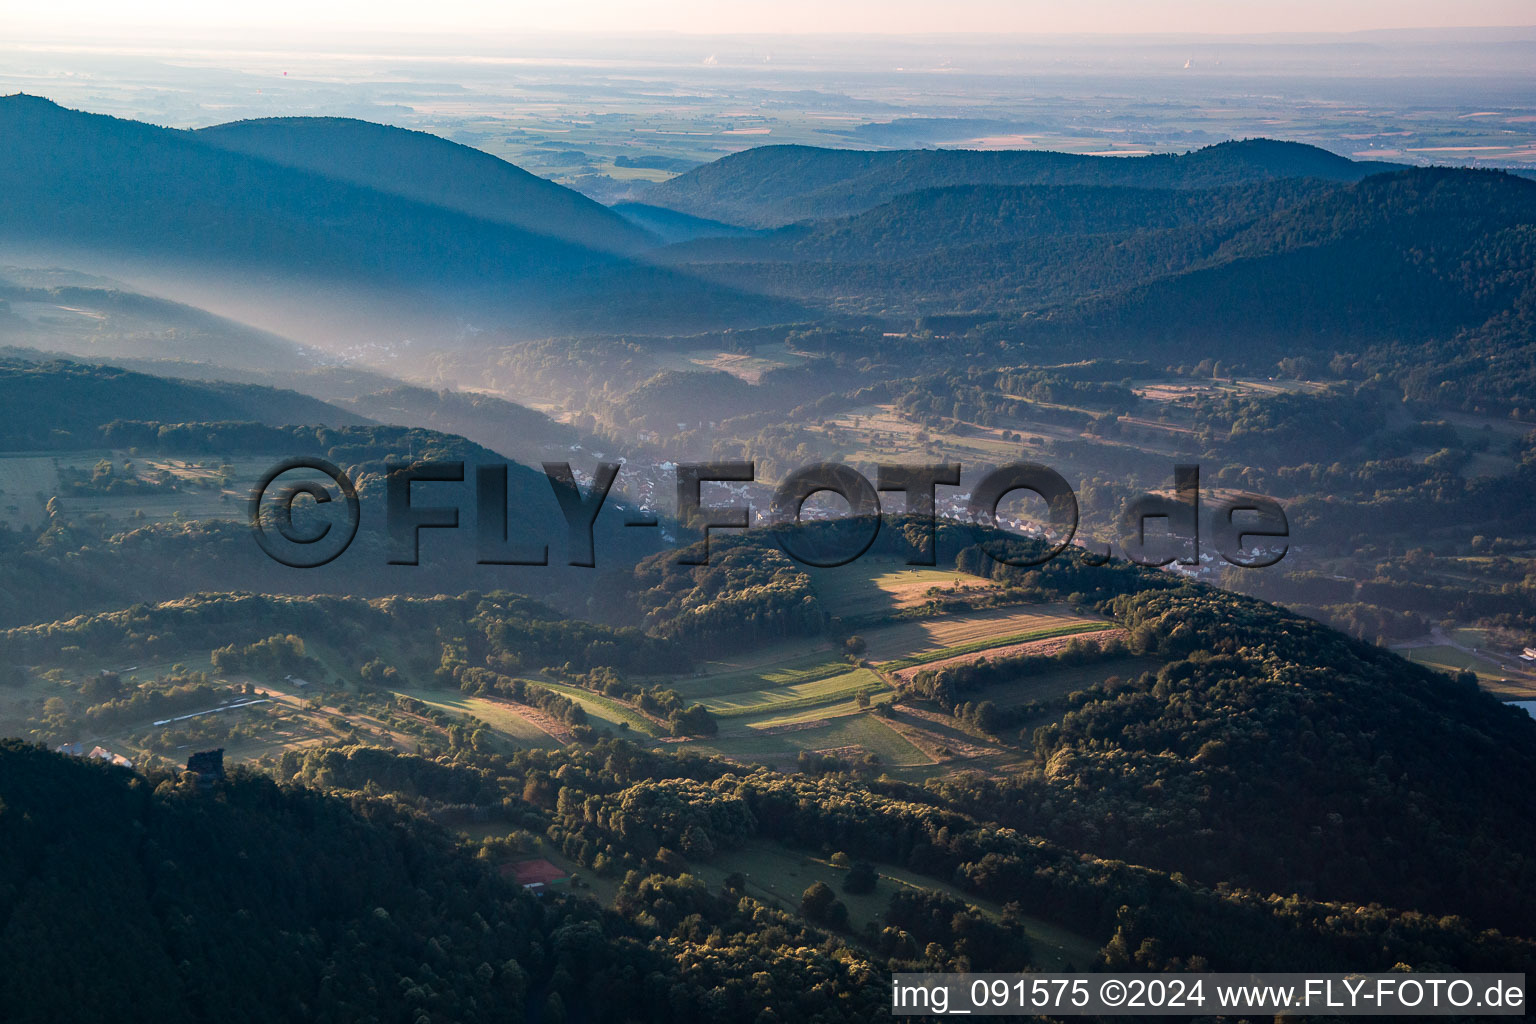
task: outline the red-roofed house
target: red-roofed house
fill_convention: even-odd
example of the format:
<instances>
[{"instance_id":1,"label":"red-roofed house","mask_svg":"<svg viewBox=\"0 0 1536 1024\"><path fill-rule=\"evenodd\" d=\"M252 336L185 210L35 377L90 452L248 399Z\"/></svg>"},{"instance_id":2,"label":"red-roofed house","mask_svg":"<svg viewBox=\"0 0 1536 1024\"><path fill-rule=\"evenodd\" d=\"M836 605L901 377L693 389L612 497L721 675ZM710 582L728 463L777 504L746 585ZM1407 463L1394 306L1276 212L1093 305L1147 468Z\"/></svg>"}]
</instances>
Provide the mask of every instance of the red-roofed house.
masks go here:
<instances>
[{"instance_id":1,"label":"red-roofed house","mask_svg":"<svg viewBox=\"0 0 1536 1024\"><path fill-rule=\"evenodd\" d=\"M552 886L569 883L569 877L558 867L546 859L539 858L505 864L500 869L503 877L511 877L525 889L536 892Z\"/></svg>"}]
</instances>

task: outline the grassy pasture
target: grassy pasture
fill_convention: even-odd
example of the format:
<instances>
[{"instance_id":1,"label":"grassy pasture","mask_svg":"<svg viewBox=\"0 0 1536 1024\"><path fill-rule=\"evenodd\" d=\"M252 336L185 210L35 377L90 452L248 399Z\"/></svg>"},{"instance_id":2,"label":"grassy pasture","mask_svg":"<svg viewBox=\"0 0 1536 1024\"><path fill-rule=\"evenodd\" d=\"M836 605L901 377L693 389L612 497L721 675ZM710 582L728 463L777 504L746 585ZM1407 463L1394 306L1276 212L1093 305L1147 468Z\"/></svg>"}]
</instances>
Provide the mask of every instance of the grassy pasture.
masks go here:
<instances>
[{"instance_id":1,"label":"grassy pasture","mask_svg":"<svg viewBox=\"0 0 1536 1024\"><path fill-rule=\"evenodd\" d=\"M1479 647L1485 647L1498 642L1491 629L1467 627L1453 629L1448 632L1453 642L1462 646Z\"/></svg>"},{"instance_id":2,"label":"grassy pasture","mask_svg":"<svg viewBox=\"0 0 1536 1024\"><path fill-rule=\"evenodd\" d=\"M802 365L806 358L790 351L782 345L765 345L758 348L751 354L723 351L713 348L696 349L683 352L656 352L656 363L668 369L686 371L723 371L749 383L757 384L764 373L777 369Z\"/></svg>"},{"instance_id":3,"label":"grassy pasture","mask_svg":"<svg viewBox=\"0 0 1536 1024\"><path fill-rule=\"evenodd\" d=\"M1502 676L1506 674L1506 670L1492 662L1449 645L1429 645L1404 649L1401 653L1413 661L1430 667L1451 671L1471 670L1482 676Z\"/></svg>"},{"instance_id":4,"label":"grassy pasture","mask_svg":"<svg viewBox=\"0 0 1536 1024\"><path fill-rule=\"evenodd\" d=\"M738 657L707 662L699 674L661 680L662 684L689 700L700 700L723 695L806 683L848 671L848 662L838 655L830 644L819 641L780 644Z\"/></svg>"},{"instance_id":5,"label":"grassy pasture","mask_svg":"<svg viewBox=\"0 0 1536 1024\"><path fill-rule=\"evenodd\" d=\"M697 749L718 753L742 760L782 760L795 758L800 752L855 747L876 755L884 765L909 766L930 763L930 759L876 716L868 714L848 714L802 728L774 732L759 724L743 729L722 729L722 734L704 743L689 744ZM808 723L819 722L813 713L807 713Z\"/></svg>"},{"instance_id":6,"label":"grassy pasture","mask_svg":"<svg viewBox=\"0 0 1536 1024\"><path fill-rule=\"evenodd\" d=\"M1483 687L1491 692L1508 697L1536 695L1536 678L1513 667L1504 665L1449 645L1428 645L1400 649L1396 652L1416 663L1444 672L1473 671Z\"/></svg>"},{"instance_id":7,"label":"grassy pasture","mask_svg":"<svg viewBox=\"0 0 1536 1024\"><path fill-rule=\"evenodd\" d=\"M559 741L519 712L516 706L507 702L495 701L449 691L419 690L393 690L397 694L413 698L431 707L453 714L477 719L494 731L521 747L551 747L560 745Z\"/></svg>"},{"instance_id":8,"label":"grassy pasture","mask_svg":"<svg viewBox=\"0 0 1536 1024\"><path fill-rule=\"evenodd\" d=\"M807 568L820 598L832 614L849 619L865 617L921 605L928 600L928 591L934 587L967 589L993 587L992 581L956 571L927 567L912 567L893 559L859 559L845 566L821 569Z\"/></svg>"},{"instance_id":9,"label":"grassy pasture","mask_svg":"<svg viewBox=\"0 0 1536 1024\"><path fill-rule=\"evenodd\" d=\"M655 737L659 731L657 724L637 711L615 700L580 688L544 681L528 680L528 685L540 687L562 694L581 706L590 716L615 727L620 727L625 722L632 731L647 737Z\"/></svg>"},{"instance_id":10,"label":"grassy pasture","mask_svg":"<svg viewBox=\"0 0 1536 1024\"><path fill-rule=\"evenodd\" d=\"M1027 640L1107 628L1109 624L1102 620L1090 619L1064 606L1037 606L991 609L969 614L903 621L870 630L862 634L866 642L868 659L888 667L899 667Z\"/></svg>"},{"instance_id":11,"label":"grassy pasture","mask_svg":"<svg viewBox=\"0 0 1536 1024\"><path fill-rule=\"evenodd\" d=\"M887 667L902 668L925 664L1000 647L1072 635L1102 631L1107 628L1104 624L1095 622L1079 622L1046 627L1017 634L981 638L941 650L924 652L890 662Z\"/></svg>"},{"instance_id":12,"label":"grassy pasture","mask_svg":"<svg viewBox=\"0 0 1536 1024\"><path fill-rule=\"evenodd\" d=\"M858 707L857 699L794 709L775 707L769 715L751 720L746 724L752 729L768 729L777 726L830 719L863 713L866 709ZM888 703L894 699L895 692L883 687L878 691L870 691L870 705Z\"/></svg>"},{"instance_id":13,"label":"grassy pasture","mask_svg":"<svg viewBox=\"0 0 1536 1024\"><path fill-rule=\"evenodd\" d=\"M231 459L230 485L220 485L218 468L225 459L215 453L192 460L163 456L133 456L125 450L92 449L83 451L0 454L0 521L13 525L41 525L47 498L58 495L68 517L102 516L115 521L133 521L141 511L145 522L170 520L177 513L185 519L243 519L250 486L276 461L277 456L242 456ZM123 462L132 462L135 474L143 479L163 473L174 479L180 489L173 491L155 489L111 495L65 492L57 466L80 470L88 476L101 459L109 459L120 472Z\"/></svg>"},{"instance_id":14,"label":"grassy pasture","mask_svg":"<svg viewBox=\"0 0 1536 1024\"><path fill-rule=\"evenodd\" d=\"M781 687L702 698L701 702L719 718L735 717L812 707L855 695L861 690L871 692L884 689L884 685L872 671L863 668L849 670L846 663L840 664L846 670L838 674Z\"/></svg>"}]
</instances>

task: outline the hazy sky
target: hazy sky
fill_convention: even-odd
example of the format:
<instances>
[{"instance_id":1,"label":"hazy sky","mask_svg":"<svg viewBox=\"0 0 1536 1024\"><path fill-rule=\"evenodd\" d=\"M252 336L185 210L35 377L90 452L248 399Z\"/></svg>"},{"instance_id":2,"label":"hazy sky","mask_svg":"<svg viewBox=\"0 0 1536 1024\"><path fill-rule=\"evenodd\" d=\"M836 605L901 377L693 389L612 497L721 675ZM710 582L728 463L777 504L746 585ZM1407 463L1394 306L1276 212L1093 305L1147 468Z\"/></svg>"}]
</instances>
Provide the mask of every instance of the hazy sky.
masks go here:
<instances>
[{"instance_id":1,"label":"hazy sky","mask_svg":"<svg viewBox=\"0 0 1536 1024\"><path fill-rule=\"evenodd\" d=\"M42 3L0 0L0 29L86 37L125 28L184 32L241 27L294 31L349 29L364 31L660 31L698 33L932 33L936 32L1027 33L1168 33L1344 32L1375 29L1536 24L1536 5L1529 0L1199 0L875 0L492 0L262 0L256 3L210 3L206 0L48 0Z\"/></svg>"}]
</instances>

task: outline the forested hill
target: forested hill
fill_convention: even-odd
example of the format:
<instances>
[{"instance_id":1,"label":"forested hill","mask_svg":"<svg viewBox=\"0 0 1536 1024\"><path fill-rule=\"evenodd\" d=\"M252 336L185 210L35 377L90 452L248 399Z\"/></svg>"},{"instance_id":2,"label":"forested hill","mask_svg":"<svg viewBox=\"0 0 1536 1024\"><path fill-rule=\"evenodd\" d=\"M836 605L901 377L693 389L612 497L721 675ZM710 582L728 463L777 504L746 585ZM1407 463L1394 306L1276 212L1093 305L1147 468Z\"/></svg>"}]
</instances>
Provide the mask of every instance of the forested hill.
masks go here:
<instances>
[{"instance_id":1,"label":"forested hill","mask_svg":"<svg viewBox=\"0 0 1536 1024\"><path fill-rule=\"evenodd\" d=\"M1078 235L1095 239L1101 262L1112 244L1138 232L1179 233L1213 247L1213 242L1328 190L1318 181L1278 180L1216 189L1157 189L1127 186L1063 186L1055 184L968 184L907 192L862 213L796 224L750 236L705 236L670 247L659 255L670 263L698 261L808 261L812 259L857 264L897 261L967 247L1036 245L1030 254L1048 266L1061 270L1061 252Z\"/></svg>"},{"instance_id":2,"label":"forested hill","mask_svg":"<svg viewBox=\"0 0 1536 1024\"><path fill-rule=\"evenodd\" d=\"M220 477L197 489L206 514L191 520L102 519L81 506L100 502L96 492L112 493L116 467L107 459L99 481L88 472L50 508L47 521L19 530L0 530L0 552L9 585L0 591L0 623L32 622L141 601L171 600L195 591L259 591L284 594L344 593L369 596L441 592L446 573L456 586L508 587L580 604L589 595L593 577L575 561L585 553L567 543L571 534L547 475L458 437L426 430L376 425L336 428L313 426L270 427L249 422L171 423L113 420L87 444L76 441L70 447L134 452L137 462L164 457L219 466L232 458L241 464L220 469ZM245 502L261 473L293 457L319 457L336 465L357 485L361 520L355 541L340 556L320 567L298 571L267 557L252 539ZM403 556L387 532L386 485L388 467L423 462L463 463L465 481L433 485L444 501L461 510L457 529L423 531L418 550L420 565L389 562ZM593 552L608 564L627 565L655 551L660 542L653 532L624 529L630 505L614 487L593 527ZM479 547L477 468L504 466L509 540L487 552ZM339 503L320 510L304 504L295 515L340 523ZM115 501L121 514L140 501L127 489ZM173 479L159 478L153 487L161 493L182 487ZM547 546L547 562L536 564Z\"/></svg>"},{"instance_id":3,"label":"forested hill","mask_svg":"<svg viewBox=\"0 0 1536 1024\"><path fill-rule=\"evenodd\" d=\"M207 798L167 777L146 777L6 741L0 751L0 963L0 998L8 1020L197 1020L402 1019L401 999L434 1007L447 1020L500 1020L548 975L536 953L559 918L493 878L457 852L445 835L376 811L359 815L341 801L302 791L280 791L267 780L237 782Z\"/></svg>"},{"instance_id":4,"label":"forested hill","mask_svg":"<svg viewBox=\"0 0 1536 1024\"><path fill-rule=\"evenodd\" d=\"M485 152L426 133L349 118L319 117L284 117L239 121L196 130L196 138L212 145L392 194L606 251L629 252L654 243L649 233L580 193L533 174Z\"/></svg>"},{"instance_id":5,"label":"forested hill","mask_svg":"<svg viewBox=\"0 0 1536 1024\"><path fill-rule=\"evenodd\" d=\"M974 322L991 320L1035 358L1065 362L1085 352L1179 366L1210 357L1267 376L1281 358L1304 357L1321 366L1339 354L1376 351L1370 362L1406 382L1409 393L1437 402L1498 410L1527 409L1536 372L1531 340L1536 319L1536 182L1502 172L1444 168L1412 168L1371 175L1355 182L1279 179L1205 189L1078 185L966 185L909 192L857 215L799 223L751 237L701 238L667 247L654 257L732 286L766 291L856 312L916 315L963 313Z\"/></svg>"},{"instance_id":6,"label":"forested hill","mask_svg":"<svg viewBox=\"0 0 1536 1024\"><path fill-rule=\"evenodd\" d=\"M597 1022L743 1019L766 999L810 1022L871 1020L886 997L863 958L833 958L834 940L780 912L711 895L688 881L658 878L631 897L672 925L677 907L708 912L715 930L709 946L641 927L588 901L526 895L437 827L380 799L347 800L245 774L206 791L171 774L147 776L0 740L0 974L0 1002L7 1022L152 1020L156 1022L413 1021L423 1024L576 1020ZM494 778L416 759L363 750L357 764L394 772L397 784L430 790L453 784L464 802L490 795Z\"/></svg>"},{"instance_id":7,"label":"forested hill","mask_svg":"<svg viewBox=\"0 0 1536 1024\"><path fill-rule=\"evenodd\" d=\"M102 443L101 428L117 420L154 420L167 423L224 421L272 425L306 424L342 427L370 424L369 419L295 392L257 385L170 379L106 366L61 360L36 361L0 356L0 445L7 449L92 447Z\"/></svg>"},{"instance_id":8,"label":"forested hill","mask_svg":"<svg viewBox=\"0 0 1536 1024\"><path fill-rule=\"evenodd\" d=\"M288 339L196 308L114 286L105 288L95 283L29 283L28 277L44 277L6 269L0 272L0 343L52 353L58 352L98 361L140 358L194 362L226 371L267 371L316 366L319 353ZM15 311L29 307L37 312L28 317Z\"/></svg>"},{"instance_id":9,"label":"forested hill","mask_svg":"<svg viewBox=\"0 0 1536 1024\"><path fill-rule=\"evenodd\" d=\"M1053 184L1199 188L1284 178L1313 178L1336 181L1355 181L1398 165L1353 161L1305 144L1256 139L1219 144L1186 154L1137 157L1100 157L1051 152L940 150L861 151L795 146L760 147L722 158L660 184L646 194L646 202L683 213L753 227L775 227L803 219L842 216L863 211L905 193L938 186Z\"/></svg>"},{"instance_id":10,"label":"forested hill","mask_svg":"<svg viewBox=\"0 0 1536 1024\"><path fill-rule=\"evenodd\" d=\"M502 328L603 323L667 325L760 322L789 314L786 304L745 296L566 239L214 146L197 134L71 110L34 96L0 97L0 240L76 269L105 274L309 343L364 340L372 344L409 337L464 340L463 320L498 323ZM562 218L559 208L537 214L545 220Z\"/></svg>"},{"instance_id":11,"label":"forested hill","mask_svg":"<svg viewBox=\"0 0 1536 1024\"><path fill-rule=\"evenodd\" d=\"M280 782L244 771L205 787L188 775L134 772L0 740L0 953L0 996L8 1023L70 1021L411 1021L428 1024L770 1020L831 1024L872 1020L888 1008L890 971L1016 970L1033 959L1012 910L1000 923L945 894L917 889L891 895L885 926L849 936L846 923L817 926L753 897L739 872L710 887L686 868L758 835L812 848L829 841L865 856L919 862L984 898L1023 899L1030 910L1108 935L1102 960L1120 969L1280 969L1303 959L1317 970L1386 969L1397 963L1493 970L1528 970L1530 945L1444 918L1203 888L1128 864L1091 858L974 821L900 785L873 787L764 772L733 776L724 763L650 754L612 740L561 751L432 759L358 746L284 755ZM577 850L602 845L627 870L610 910L554 892L531 898L497 876L517 833L470 846L453 841L424 815L474 809ZM615 810L599 818L582 812L599 802Z\"/></svg>"},{"instance_id":12,"label":"forested hill","mask_svg":"<svg viewBox=\"0 0 1536 1024\"><path fill-rule=\"evenodd\" d=\"M572 272L610 262L583 247L367 189L202 142L197 135L134 121L69 110L35 96L0 97L0 123L8 141L0 166L5 235L127 251L142 259L172 250L192 259L215 259L251 269L282 262L329 275L405 275L426 270L425 261L435 259L434 279L443 280L477 262L472 253L495 253L506 262L505 271L527 273L541 267Z\"/></svg>"},{"instance_id":13,"label":"forested hill","mask_svg":"<svg viewBox=\"0 0 1536 1024\"><path fill-rule=\"evenodd\" d=\"M51 498L46 518L0 531L0 551L9 584L0 592L0 622L30 621L141 600L174 598L195 589L355 593L436 592L442 576L388 565L384 482L390 465L440 461L464 463L464 482L439 484L445 498L463 509L463 529L436 532L423 547L427 561L491 589L516 577L545 594L581 583L581 570L569 568L568 529L546 474L450 432L381 424L299 393L259 385L163 378L109 366L0 357L0 451L31 456L30 465L54 462L40 477L15 476L6 482L6 504L36 500L32 488ZM303 573L268 559L250 538L245 501L262 473L293 457L321 458L335 464L357 484L362 524L346 556ZM499 400L397 386L359 404L414 422L448 420L511 440L538 432L552 446L570 436L542 415ZM536 540L551 548L548 566L479 565L477 543L477 472L479 467L506 466L505 491L512 542L528 541L518 558L537 559ZM623 481L609 494L595 525L595 551L621 564L654 551L659 539L624 527ZM135 513L144 503L173 501L179 519L162 523Z\"/></svg>"},{"instance_id":14,"label":"forested hill","mask_svg":"<svg viewBox=\"0 0 1536 1024\"><path fill-rule=\"evenodd\" d=\"M1080 323L1111 344L1121 338L1145 355L1167 338L1189 346L1207 346L1214 339L1242 338L1250 350L1276 357L1399 341L1438 341L1451 359L1460 351L1459 332L1490 326L1475 356L1502 361L1498 352L1529 351L1530 337L1519 329L1521 310L1531 308L1536 280L1536 182L1498 172L1451 169L1414 169L1365 179L1257 220L1217 249L1203 266L1068 308L1067 321ZM1487 392L1508 391L1507 385L1487 387Z\"/></svg>"}]
</instances>

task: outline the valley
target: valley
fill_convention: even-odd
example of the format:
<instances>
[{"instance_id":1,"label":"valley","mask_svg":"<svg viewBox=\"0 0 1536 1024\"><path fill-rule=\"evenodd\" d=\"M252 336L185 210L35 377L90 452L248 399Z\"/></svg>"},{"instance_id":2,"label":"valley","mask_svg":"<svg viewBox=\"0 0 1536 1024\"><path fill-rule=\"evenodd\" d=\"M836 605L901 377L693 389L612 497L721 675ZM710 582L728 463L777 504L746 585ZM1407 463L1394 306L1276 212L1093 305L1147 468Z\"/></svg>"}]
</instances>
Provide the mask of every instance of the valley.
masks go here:
<instances>
[{"instance_id":1,"label":"valley","mask_svg":"<svg viewBox=\"0 0 1536 1024\"><path fill-rule=\"evenodd\" d=\"M1116 100L1134 131L1072 97L959 101L981 72L933 71L931 89L845 53L818 86L783 94L816 63L790 41L782 74L725 49L681 71L674 39L664 60L569 91L573 65L422 55L389 88L352 79L379 54L317 55L275 103L226 98L227 119L176 109L152 80L139 99L165 116L136 120L122 88L1 97L0 298L0 893L0 954L100 1018L119 1001L154 1019L864 1022L886 1012L893 973L1525 971L1536 963L1536 662L1536 231L1526 105L1466 78L1476 102L1388 106L1371 71L1409 44L1381 43L1349 90L1359 104L1260 97L1223 107L1189 78L1160 109ZM878 517L853 519L848 496L819 490L785 523L768 514L776 487L817 462L850 466L880 490ZM985 494L985 477L1018 462L1051 468L1073 495ZM959 465L927 507L879 467ZM708 472L691 511L680 466L751 462L753 479ZM1176 466L1199 471L1191 536L1173 502ZM10 972L0 972L0 1005L52 1020ZM322 71L337 93L374 99L304 117ZM257 481L292 458L309 461L254 502ZM1015 60L990 53L988 89L1016 80ZM231 85L227 73L195 62L170 75ZM444 60L468 77L456 88L426 83ZM812 566L804 553L854 550L846 565ZM589 507L594 480L616 465L613 492Z\"/></svg>"}]
</instances>

